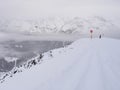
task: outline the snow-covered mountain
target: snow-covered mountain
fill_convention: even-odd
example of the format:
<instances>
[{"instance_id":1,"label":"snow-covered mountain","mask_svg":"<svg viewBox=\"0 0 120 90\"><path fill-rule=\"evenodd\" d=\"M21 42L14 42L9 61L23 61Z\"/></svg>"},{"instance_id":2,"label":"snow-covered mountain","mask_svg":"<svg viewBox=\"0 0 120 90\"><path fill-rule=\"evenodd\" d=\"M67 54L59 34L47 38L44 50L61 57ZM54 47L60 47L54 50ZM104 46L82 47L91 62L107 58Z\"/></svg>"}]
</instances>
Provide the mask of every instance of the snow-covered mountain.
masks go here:
<instances>
[{"instance_id":1,"label":"snow-covered mountain","mask_svg":"<svg viewBox=\"0 0 120 90\"><path fill-rule=\"evenodd\" d=\"M16 61L11 62L9 63L14 63L13 69L7 72L1 72L0 75L0 83L2 83L9 78L14 76L16 74L24 71L25 70L29 69L33 66L38 65L36 64L41 64L43 60L49 59L52 58L52 51L48 51L47 53L41 54L38 55L30 59L26 62L23 63L18 66L16 66ZM12 60L14 60L14 58L9 59Z\"/></svg>"},{"instance_id":2,"label":"snow-covered mountain","mask_svg":"<svg viewBox=\"0 0 120 90\"><path fill-rule=\"evenodd\" d=\"M17 32L27 34L33 34L54 33L71 34L88 34L89 32L89 30L93 29L95 34L114 35L119 35L120 33L120 29L116 24L109 20L107 20L101 17L95 16L96 17L82 18L78 17L72 18L57 18L59 17L53 18L42 18L34 20L16 20L18 19L14 20L1 20L0 23L0 31L7 32Z\"/></svg>"},{"instance_id":3,"label":"snow-covered mountain","mask_svg":"<svg viewBox=\"0 0 120 90\"><path fill-rule=\"evenodd\" d=\"M64 48L56 49L43 54L36 56L38 57L33 58L27 62L27 63L22 66L18 68L13 70L14 71L9 74L13 78L6 78L5 82L4 82L0 84L0 90L120 90L120 54L119 56L120 51L119 48L120 44L120 40L119 40L103 38L101 39L81 39L76 41L72 44ZM21 72L22 73L17 73L17 72Z\"/></svg>"}]
</instances>

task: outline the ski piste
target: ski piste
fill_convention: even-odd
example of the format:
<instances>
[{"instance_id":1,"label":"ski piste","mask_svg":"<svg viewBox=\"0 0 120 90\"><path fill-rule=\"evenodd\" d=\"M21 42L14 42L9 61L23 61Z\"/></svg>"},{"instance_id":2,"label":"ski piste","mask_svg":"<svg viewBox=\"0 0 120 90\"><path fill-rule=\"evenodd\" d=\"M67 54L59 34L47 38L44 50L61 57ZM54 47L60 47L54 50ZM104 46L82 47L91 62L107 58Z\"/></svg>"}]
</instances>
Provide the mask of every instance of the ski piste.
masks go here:
<instances>
[{"instance_id":1,"label":"ski piste","mask_svg":"<svg viewBox=\"0 0 120 90\"><path fill-rule=\"evenodd\" d=\"M99 39L92 39L88 38L90 39L81 39L76 41L70 45L64 48L56 49L46 53L42 59L43 60L41 64L34 65L29 69L24 69L24 71L20 73L16 74L11 78L7 78L6 81L1 84L0 85L0 90L49 90L119 90L120 88L120 64L120 59L119 61L120 55L119 56L120 51L119 48L120 44L119 40L105 38ZM51 55L48 54L50 53Z\"/></svg>"}]
</instances>

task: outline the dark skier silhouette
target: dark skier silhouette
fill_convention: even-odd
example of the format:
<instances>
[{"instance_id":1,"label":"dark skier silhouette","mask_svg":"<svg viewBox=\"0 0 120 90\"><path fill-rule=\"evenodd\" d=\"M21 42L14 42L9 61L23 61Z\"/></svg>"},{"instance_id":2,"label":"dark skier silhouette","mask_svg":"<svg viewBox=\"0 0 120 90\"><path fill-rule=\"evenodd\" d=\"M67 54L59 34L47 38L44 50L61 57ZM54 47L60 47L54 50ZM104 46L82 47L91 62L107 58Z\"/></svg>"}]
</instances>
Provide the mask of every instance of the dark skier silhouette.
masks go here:
<instances>
[{"instance_id":1,"label":"dark skier silhouette","mask_svg":"<svg viewBox=\"0 0 120 90\"><path fill-rule=\"evenodd\" d=\"M99 36L99 39L101 39L101 33Z\"/></svg>"}]
</instances>

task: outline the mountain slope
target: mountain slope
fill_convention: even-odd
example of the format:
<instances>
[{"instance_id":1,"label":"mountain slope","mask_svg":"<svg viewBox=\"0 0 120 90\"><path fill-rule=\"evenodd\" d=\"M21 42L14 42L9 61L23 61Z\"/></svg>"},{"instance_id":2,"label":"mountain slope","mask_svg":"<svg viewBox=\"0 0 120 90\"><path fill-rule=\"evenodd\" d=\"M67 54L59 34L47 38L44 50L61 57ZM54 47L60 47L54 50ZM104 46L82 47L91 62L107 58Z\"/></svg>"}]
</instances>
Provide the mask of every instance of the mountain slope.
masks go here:
<instances>
[{"instance_id":1,"label":"mountain slope","mask_svg":"<svg viewBox=\"0 0 120 90\"><path fill-rule=\"evenodd\" d=\"M4 20L0 20L0 31L5 32L24 33L22 34L39 34L37 35L42 34L50 33L55 34L53 33L62 34L74 34L88 36L89 32L89 30L93 29L94 30L94 34L96 35L103 34L106 36L110 36L115 37L119 36L120 32L120 28L117 26L115 25L117 24L112 22L112 21L104 19L103 17L95 16L96 17L82 18L78 17L66 19L67 18L42 18L35 20Z\"/></svg>"},{"instance_id":2,"label":"mountain slope","mask_svg":"<svg viewBox=\"0 0 120 90\"><path fill-rule=\"evenodd\" d=\"M24 71L24 72L17 74L12 78L10 78L0 85L0 90L119 90L120 88L120 54L119 56L120 51L119 48L120 44L120 40L108 39L104 38L106 39L81 39L75 42L71 45L65 48L57 49L52 51L52 58L47 59L49 60L42 61L44 62L40 65L36 65L36 66Z\"/></svg>"}]
</instances>

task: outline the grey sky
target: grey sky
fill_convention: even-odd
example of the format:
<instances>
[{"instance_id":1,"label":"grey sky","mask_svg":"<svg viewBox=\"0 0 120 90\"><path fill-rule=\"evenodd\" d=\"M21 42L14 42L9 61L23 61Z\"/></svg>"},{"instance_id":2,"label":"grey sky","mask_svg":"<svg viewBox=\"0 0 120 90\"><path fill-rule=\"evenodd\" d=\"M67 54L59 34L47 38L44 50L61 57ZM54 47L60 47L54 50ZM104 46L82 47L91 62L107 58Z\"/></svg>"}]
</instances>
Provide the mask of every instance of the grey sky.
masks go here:
<instances>
[{"instance_id":1,"label":"grey sky","mask_svg":"<svg viewBox=\"0 0 120 90\"><path fill-rule=\"evenodd\" d=\"M17 18L30 17L28 18L32 17L53 16L90 16L95 15L113 17L119 16L120 12L120 0L0 0L0 17L19 17Z\"/></svg>"}]
</instances>

